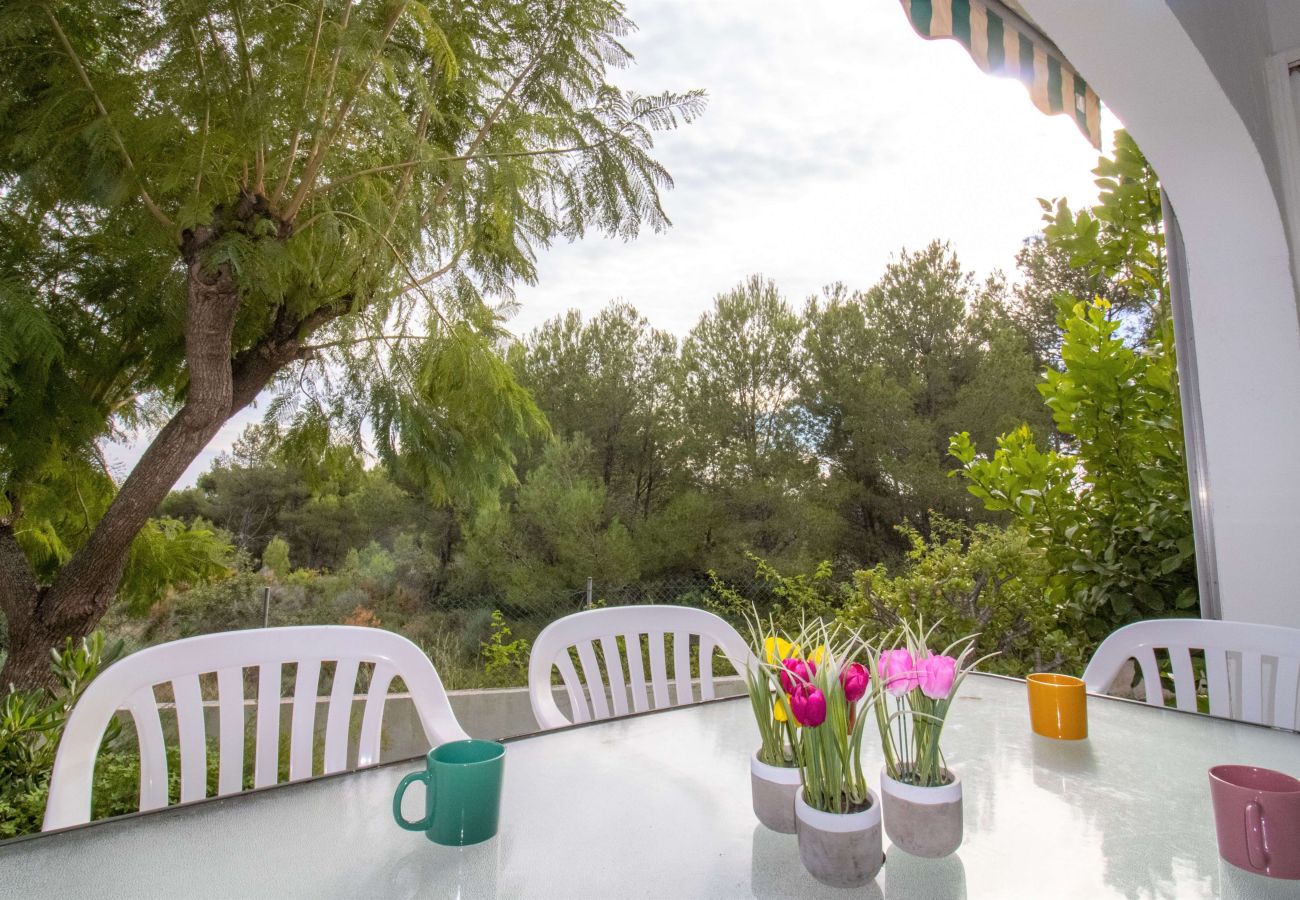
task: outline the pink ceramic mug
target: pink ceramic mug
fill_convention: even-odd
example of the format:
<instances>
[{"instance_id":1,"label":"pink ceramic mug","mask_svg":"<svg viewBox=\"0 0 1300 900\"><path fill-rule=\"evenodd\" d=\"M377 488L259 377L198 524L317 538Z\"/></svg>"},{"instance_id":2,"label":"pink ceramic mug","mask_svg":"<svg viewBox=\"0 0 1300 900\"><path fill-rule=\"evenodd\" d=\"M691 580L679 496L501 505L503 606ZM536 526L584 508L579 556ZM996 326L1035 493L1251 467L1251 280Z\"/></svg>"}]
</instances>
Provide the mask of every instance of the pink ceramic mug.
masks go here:
<instances>
[{"instance_id":1,"label":"pink ceramic mug","mask_svg":"<svg viewBox=\"0 0 1300 900\"><path fill-rule=\"evenodd\" d=\"M1300 779L1269 769L1240 765L1219 765L1208 770L1220 854L1227 862L1244 869L1276 878L1300 879Z\"/></svg>"}]
</instances>

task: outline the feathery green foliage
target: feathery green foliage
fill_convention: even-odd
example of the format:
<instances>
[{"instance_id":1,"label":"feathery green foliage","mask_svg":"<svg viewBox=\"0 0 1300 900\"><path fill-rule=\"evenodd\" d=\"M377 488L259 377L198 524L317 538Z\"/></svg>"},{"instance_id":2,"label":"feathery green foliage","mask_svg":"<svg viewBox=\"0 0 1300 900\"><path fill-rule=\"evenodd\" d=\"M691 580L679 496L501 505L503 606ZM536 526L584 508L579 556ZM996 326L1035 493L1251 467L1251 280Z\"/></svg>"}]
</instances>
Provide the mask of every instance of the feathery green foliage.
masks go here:
<instances>
[{"instance_id":1,"label":"feathery green foliage","mask_svg":"<svg viewBox=\"0 0 1300 900\"><path fill-rule=\"evenodd\" d=\"M379 457L408 485L435 502L485 496L510 477L517 444L545 431L544 421L501 357L504 338L491 303L536 276L535 253L553 241L595 232L624 239L670 224L659 199L672 178L651 155L652 134L694 120L706 102L700 90L642 96L611 86L606 72L632 62L621 40L634 27L616 0L525 0L272 4L195 0L54 0L0 8L0 372L0 523L17 533L42 586L49 586L98 517L77 495L94 479L106 528L83 572L113 571L112 558L216 428L270 385L278 437L323 460L331 443L361 448L372 425ZM97 442L169 423L121 494L97 459ZM102 600L53 603L75 632L102 613ZM80 584L51 589L87 599L103 586ZM218 351L230 341L230 372Z\"/></svg>"}]
</instances>

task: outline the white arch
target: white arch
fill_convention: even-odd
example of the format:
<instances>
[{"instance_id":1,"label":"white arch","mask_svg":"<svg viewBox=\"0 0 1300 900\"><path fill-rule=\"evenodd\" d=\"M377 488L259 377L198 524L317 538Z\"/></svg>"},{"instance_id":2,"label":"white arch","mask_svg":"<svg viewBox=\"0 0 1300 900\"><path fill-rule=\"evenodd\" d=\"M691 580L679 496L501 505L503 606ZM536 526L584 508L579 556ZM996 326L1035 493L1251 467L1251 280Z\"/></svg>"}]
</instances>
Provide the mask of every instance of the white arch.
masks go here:
<instances>
[{"instance_id":1,"label":"white arch","mask_svg":"<svg viewBox=\"0 0 1300 900\"><path fill-rule=\"evenodd\" d=\"M1176 210L1184 237L1205 439L1211 511L1223 618L1281 625L1300 625L1300 326L1283 217L1256 144L1205 59L1168 5L1160 0L1021 0L1022 4L1129 129L1158 172Z\"/></svg>"}]
</instances>

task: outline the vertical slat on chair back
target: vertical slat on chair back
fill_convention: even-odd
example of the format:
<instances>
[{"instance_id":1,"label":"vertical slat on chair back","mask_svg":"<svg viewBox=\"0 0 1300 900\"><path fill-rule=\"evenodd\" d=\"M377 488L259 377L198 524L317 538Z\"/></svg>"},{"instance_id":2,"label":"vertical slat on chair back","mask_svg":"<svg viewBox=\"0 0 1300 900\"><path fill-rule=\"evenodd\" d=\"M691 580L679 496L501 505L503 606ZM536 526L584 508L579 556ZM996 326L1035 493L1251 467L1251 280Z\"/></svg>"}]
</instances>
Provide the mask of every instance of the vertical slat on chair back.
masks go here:
<instances>
[{"instance_id":1,"label":"vertical slat on chair back","mask_svg":"<svg viewBox=\"0 0 1300 900\"><path fill-rule=\"evenodd\" d=\"M355 659L345 659L336 662L327 716L323 765L323 774L330 774L346 769L351 710L359 667L359 661Z\"/></svg>"},{"instance_id":2,"label":"vertical slat on chair back","mask_svg":"<svg viewBox=\"0 0 1300 900\"><path fill-rule=\"evenodd\" d=\"M700 683L701 701L715 699L715 688L712 667L713 654L717 644L706 637L701 636L698 649L698 665L700 676Z\"/></svg>"},{"instance_id":3,"label":"vertical slat on chair back","mask_svg":"<svg viewBox=\"0 0 1300 900\"><path fill-rule=\"evenodd\" d=\"M605 668L608 675L610 692L614 715L619 716L628 714L627 691L623 670L623 660L618 647L618 637L614 635L600 637L602 652L605 663Z\"/></svg>"},{"instance_id":4,"label":"vertical slat on chair back","mask_svg":"<svg viewBox=\"0 0 1300 900\"><path fill-rule=\"evenodd\" d=\"M278 779L281 673L281 664L264 664L258 668L258 695L256 713L254 787L265 787L275 784Z\"/></svg>"},{"instance_id":5,"label":"vertical slat on chair back","mask_svg":"<svg viewBox=\"0 0 1300 900\"><path fill-rule=\"evenodd\" d=\"M243 667L226 667L217 672L219 707L219 759L218 796L226 796L241 791L243 785L245 726Z\"/></svg>"},{"instance_id":6,"label":"vertical slat on chair back","mask_svg":"<svg viewBox=\"0 0 1300 900\"><path fill-rule=\"evenodd\" d=\"M1192 665L1190 647L1171 645L1168 649L1174 682L1176 703L1177 708L1193 712L1197 710L1197 685Z\"/></svg>"},{"instance_id":7,"label":"vertical slat on chair back","mask_svg":"<svg viewBox=\"0 0 1300 900\"><path fill-rule=\"evenodd\" d=\"M1300 690L1300 656L1294 657L1279 658L1276 673L1276 686L1274 692L1274 708L1272 718L1272 724L1278 727L1295 730L1297 726L1297 695Z\"/></svg>"},{"instance_id":8,"label":"vertical slat on chair back","mask_svg":"<svg viewBox=\"0 0 1300 900\"><path fill-rule=\"evenodd\" d=\"M1246 651L1241 653L1241 719L1248 722L1263 723L1263 670L1261 654L1253 651Z\"/></svg>"},{"instance_id":9,"label":"vertical slat on chair back","mask_svg":"<svg viewBox=\"0 0 1300 900\"><path fill-rule=\"evenodd\" d=\"M299 660L296 674L291 719L289 781L295 781L311 777L312 773L315 715L318 698L318 688L321 666L321 660Z\"/></svg>"},{"instance_id":10,"label":"vertical slat on chair back","mask_svg":"<svg viewBox=\"0 0 1300 900\"><path fill-rule=\"evenodd\" d=\"M172 680L180 753L180 801L185 802L202 799L206 796L207 765L205 723L202 697L198 674L191 674Z\"/></svg>"},{"instance_id":11,"label":"vertical slat on chair back","mask_svg":"<svg viewBox=\"0 0 1300 900\"><path fill-rule=\"evenodd\" d=\"M556 667L560 672L562 681L567 693L574 723L583 723L591 721L591 716L582 685L566 649L564 653L556 659Z\"/></svg>"},{"instance_id":12,"label":"vertical slat on chair back","mask_svg":"<svg viewBox=\"0 0 1300 900\"><path fill-rule=\"evenodd\" d=\"M1232 710L1227 653L1217 649L1205 649L1206 678L1210 712L1213 715L1228 718L1232 716Z\"/></svg>"},{"instance_id":13,"label":"vertical slat on chair back","mask_svg":"<svg viewBox=\"0 0 1300 900\"><path fill-rule=\"evenodd\" d=\"M584 682L587 687L587 692L593 718L598 720L608 718L610 714L606 698L605 684L595 657L592 641L587 640L579 642L576 646Z\"/></svg>"},{"instance_id":14,"label":"vertical slat on chair back","mask_svg":"<svg viewBox=\"0 0 1300 900\"><path fill-rule=\"evenodd\" d=\"M1163 689L1158 666L1153 648L1149 646L1144 646L1136 650L1133 656L1139 667L1143 684L1146 692L1146 702L1151 705L1164 706Z\"/></svg>"},{"instance_id":15,"label":"vertical slat on chair back","mask_svg":"<svg viewBox=\"0 0 1300 900\"><path fill-rule=\"evenodd\" d=\"M690 667L690 633L679 631L673 633L674 673L676 705L686 705L694 702L691 672Z\"/></svg>"},{"instance_id":16,"label":"vertical slat on chair back","mask_svg":"<svg viewBox=\"0 0 1300 900\"><path fill-rule=\"evenodd\" d=\"M392 666L385 662L375 665L366 697L358 748L358 765L370 765L379 762L381 729L388 691L396 672Z\"/></svg>"},{"instance_id":17,"label":"vertical slat on chair back","mask_svg":"<svg viewBox=\"0 0 1300 900\"><path fill-rule=\"evenodd\" d=\"M631 633L624 636L630 680L632 685L632 699L635 713L648 711L649 707L647 693L647 686L640 635L635 633Z\"/></svg>"},{"instance_id":18,"label":"vertical slat on chair back","mask_svg":"<svg viewBox=\"0 0 1300 900\"><path fill-rule=\"evenodd\" d=\"M143 811L161 808L167 806L168 766L160 714L152 685L141 688L128 699L126 705L132 716L136 732L141 764L139 809Z\"/></svg>"},{"instance_id":19,"label":"vertical slat on chair back","mask_svg":"<svg viewBox=\"0 0 1300 900\"><path fill-rule=\"evenodd\" d=\"M651 677L651 686L654 709L666 708L669 704L664 631L653 631L648 633Z\"/></svg>"}]
</instances>

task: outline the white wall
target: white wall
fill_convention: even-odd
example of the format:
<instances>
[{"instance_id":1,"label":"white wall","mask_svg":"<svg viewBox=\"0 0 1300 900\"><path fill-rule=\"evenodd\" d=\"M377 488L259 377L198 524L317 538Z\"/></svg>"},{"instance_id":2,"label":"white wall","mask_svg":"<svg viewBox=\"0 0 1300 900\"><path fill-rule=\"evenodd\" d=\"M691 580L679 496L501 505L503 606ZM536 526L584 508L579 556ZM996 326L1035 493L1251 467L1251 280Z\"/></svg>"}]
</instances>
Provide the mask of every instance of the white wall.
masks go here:
<instances>
[{"instance_id":1,"label":"white wall","mask_svg":"<svg viewBox=\"0 0 1300 900\"><path fill-rule=\"evenodd\" d=\"M1223 618L1300 626L1300 325L1281 210L1268 164L1242 114L1255 120L1255 132L1264 133L1258 111L1268 105L1252 72L1263 70L1270 15L1300 13L1295 3L1266 8L1261 0L1240 0L1231 4L1170 0L1184 15L1210 27L1195 27L1203 52L1168 5L1154 0L1022 0L1023 5L1124 123L1152 161L1177 211L1186 244L1193 329L1197 357Z\"/></svg>"}]
</instances>

